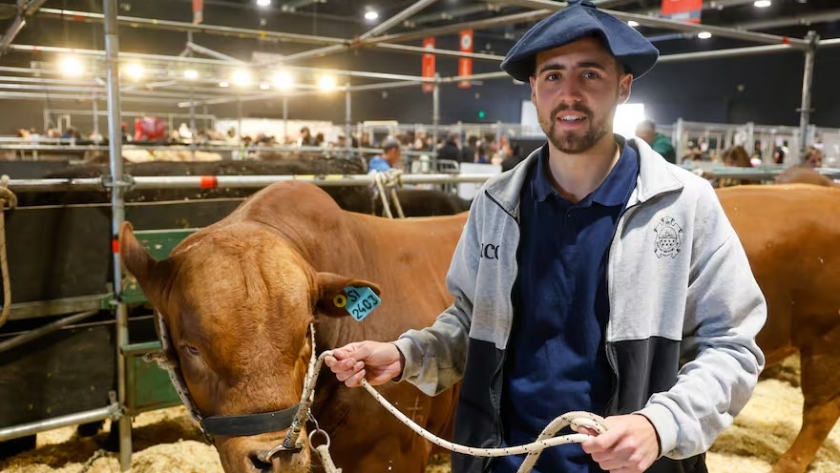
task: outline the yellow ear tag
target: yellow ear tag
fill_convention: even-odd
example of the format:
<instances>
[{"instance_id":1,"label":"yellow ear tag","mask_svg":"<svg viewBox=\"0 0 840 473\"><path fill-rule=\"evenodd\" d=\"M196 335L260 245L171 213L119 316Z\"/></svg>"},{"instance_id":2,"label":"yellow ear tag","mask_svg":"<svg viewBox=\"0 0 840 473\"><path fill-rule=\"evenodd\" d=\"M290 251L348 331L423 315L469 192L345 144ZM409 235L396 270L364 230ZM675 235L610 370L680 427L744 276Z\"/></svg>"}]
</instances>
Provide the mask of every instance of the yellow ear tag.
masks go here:
<instances>
[{"instance_id":1,"label":"yellow ear tag","mask_svg":"<svg viewBox=\"0 0 840 473\"><path fill-rule=\"evenodd\" d=\"M345 307L347 303L347 299L345 295L339 294L334 297L334 305L337 307L341 308Z\"/></svg>"}]
</instances>

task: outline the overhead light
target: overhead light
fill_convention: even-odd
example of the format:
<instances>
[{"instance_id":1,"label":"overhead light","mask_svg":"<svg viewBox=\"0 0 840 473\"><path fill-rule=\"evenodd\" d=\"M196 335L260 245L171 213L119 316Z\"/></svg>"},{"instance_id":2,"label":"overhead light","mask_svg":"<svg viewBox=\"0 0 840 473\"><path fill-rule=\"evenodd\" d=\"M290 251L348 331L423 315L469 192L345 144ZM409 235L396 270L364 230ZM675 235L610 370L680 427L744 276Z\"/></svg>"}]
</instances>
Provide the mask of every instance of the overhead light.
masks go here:
<instances>
[{"instance_id":1,"label":"overhead light","mask_svg":"<svg viewBox=\"0 0 840 473\"><path fill-rule=\"evenodd\" d=\"M219 87L224 88L225 88L229 87L229 83L226 81L222 81L219 83Z\"/></svg>"},{"instance_id":2,"label":"overhead light","mask_svg":"<svg viewBox=\"0 0 840 473\"><path fill-rule=\"evenodd\" d=\"M78 58L72 56L68 56L63 59L60 64L61 71L64 75L73 77L81 75L84 71L84 67Z\"/></svg>"},{"instance_id":3,"label":"overhead light","mask_svg":"<svg viewBox=\"0 0 840 473\"><path fill-rule=\"evenodd\" d=\"M321 90L326 91L333 90L336 86L336 77L329 75L323 75L318 80L318 86Z\"/></svg>"},{"instance_id":4,"label":"overhead light","mask_svg":"<svg viewBox=\"0 0 840 473\"><path fill-rule=\"evenodd\" d=\"M633 20L630 20L627 22L628 26L629 26L634 28L639 26L639 23Z\"/></svg>"},{"instance_id":5,"label":"overhead light","mask_svg":"<svg viewBox=\"0 0 840 473\"><path fill-rule=\"evenodd\" d=\"M190 80L194 80L198 79L199 76L198 71L190 69L191 70L185 70L183 74L185 79Z\"/></svg>"},{"instance_id":6,"label":"overhead light","mask_svg":"<svg viewBox=\"0 0 840 473\"><path fill-rule=\"evenodd\" d=\"M288 72L280 71L273 74L272 81L275 87L279 89L288 89L292 86L294 82L294 78Z\"/></svg>"},{"instance_id":7,"label":"overhead light","mask_svg":"<svg viewBox=\"0 0 840 473\"><path fill-rule=\"evenodd\" d=\"M766 8L771 6L772 4L771 0L757 0L754 2L754 6L758 8Z\"/></svg>"},{"instance_id":8,"label":"overhead light","mask_svg":"<svg viewBox=\"0 0 840 473\"><path fill-rule=\"evenodd\" d=\"M701 39L708 39L712 37L712 34L709 32L702 32L698 33L697 37Z\"/></svg>"},{"instance_id":9,"label":"overhead light","mask_svg":"<svg viewBox=\"0 0 840 473\"><path fill-rule=\"evenodd\" d=\"M261 90L268 90L270 89L270 85L268 83L264 82L262 82L259 87L260 87Z\"/></svg>"},{"instance_id":10,"label":"overhead light","mask_svg":"<svg viewBox=\"0 0 840 473\"><path fill-rule=\"evenodd\" d=\"M246 70L238 70L233 73L232 81L235 85L244 86L251 84L251 78L250 73Z\"/></svg>"},{"instance_id":11,"label":"overhead light","mask_svg":"<svg viewBox=\"0 0 840 473\"><path fill-rule=\"evenodd\" d=\"M379 16L377 12L372 10L369 10L365 13L364 18L368 20L376 20Z\"/></svg>"},{"instance_id":12,"label":"overhead light","mask_svg":"<svg viewBox=\"0 0 840 473\"><path fill-rule=\"evenodd\" d=\"M144 69L142 65L138 63L131 63L126 66L125 71L128 78L132 80L138 80L142 78L144 74Z\"/></svg>"},{"instance_id":13,"label":"overhead light","mask_svg":"<svg viewBox=\"0 0 840 473\"><path fill-rule=\"evenodd\" d=\"M256 3L257 5L262 7L266 7L271 5L271 0L257 0Z\"/></svg>"}]
</instances>

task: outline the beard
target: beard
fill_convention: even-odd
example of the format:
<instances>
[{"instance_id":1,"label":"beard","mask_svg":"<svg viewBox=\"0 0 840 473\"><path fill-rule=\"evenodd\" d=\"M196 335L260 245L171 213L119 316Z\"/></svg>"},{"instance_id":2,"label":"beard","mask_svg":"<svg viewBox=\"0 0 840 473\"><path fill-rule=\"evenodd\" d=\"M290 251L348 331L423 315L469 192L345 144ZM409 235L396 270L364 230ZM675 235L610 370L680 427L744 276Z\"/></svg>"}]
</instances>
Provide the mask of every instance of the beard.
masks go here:
<instances>
[{"instance_id":1,"label":"beard","mask_svg":"<svg viewBox=\"0 0 840 473\"><path fill-rule=\"evenodd\" d=\"M612 120L605 116L601 118L595 118L593 112L586 106L579 104L570 105L565 103L561 103L551 111L549 116L538 115L539 122L550 143L561 152L568 154L579 154L591 150L612 128ZM561 112L570 110L584 114L588 126L583 130L569 130L565 131L557 130L557 121L555 117Z\"/></svg>"}]
</instances>

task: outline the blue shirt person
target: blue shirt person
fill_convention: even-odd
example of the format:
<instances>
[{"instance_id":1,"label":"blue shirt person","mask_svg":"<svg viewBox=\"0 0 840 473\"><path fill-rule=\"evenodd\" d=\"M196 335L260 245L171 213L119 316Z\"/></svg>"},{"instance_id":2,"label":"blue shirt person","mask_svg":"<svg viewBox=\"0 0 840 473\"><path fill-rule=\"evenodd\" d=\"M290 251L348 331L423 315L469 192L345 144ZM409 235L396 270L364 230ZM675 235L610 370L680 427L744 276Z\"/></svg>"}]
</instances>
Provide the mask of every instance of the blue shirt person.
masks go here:
<instances>
[{"instance_id":1,"label":"blue shirt person","mask_svg":"<svg viewBox=\"0 0 840 473\"><path fill-rule=\"evenodd\" d=\"M399 141L393 138L387 138L382 144L383 153L372 158L368 164L368 172L372 171L385 172L397 166L400 161L401 155L401 147Z\"/></svg>"}]
</instances>

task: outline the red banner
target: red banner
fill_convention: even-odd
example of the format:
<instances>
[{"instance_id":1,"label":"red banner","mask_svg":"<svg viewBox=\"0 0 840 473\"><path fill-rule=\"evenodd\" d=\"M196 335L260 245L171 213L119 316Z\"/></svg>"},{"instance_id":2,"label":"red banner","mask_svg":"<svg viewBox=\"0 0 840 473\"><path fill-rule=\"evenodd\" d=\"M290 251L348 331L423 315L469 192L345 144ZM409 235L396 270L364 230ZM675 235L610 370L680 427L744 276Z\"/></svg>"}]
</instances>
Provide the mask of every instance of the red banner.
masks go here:
<instances>
[{"instance_id":1,"label":"red banner","mask_svg":"<svg viewBox=\"0 0 840 473\"><path fill-rule=\"evenodd\" d=\"M661 12L661 16L669 19L694 23L700 23L702 8L703 10L703 0L662 0Z\"/></svg>"},{"instance_id":2,"label":"red banner","mask_svg":"<svg viewBox=\"0 0 840 473\"><path fill-rule=\"evenodd\" d=\"M422 59L422 78L435 78L435 54L423 54ZM423 39L423 49L434 49L435 45L435 39L432 37ZM428 93L434 91L434 83L423 83L422 88L423 92Z\"/></svg>"},{"instance_id":3,"label":"red banner","mask_svg":"<svg viewBox=\"0 0 840 473\"><path fill-rule=\"evenodd\" d=\"M192 0L193 12L193 24L199 24L203 22L203 12L204 0Z\"/></svg>"},{"instance_id":4,"label":"red banner","mask_svg":"<svg viewBox=\"0 0 840 473\"><path fill-rule=\"evenodd\" d=\"M460 51L466 53L473 53L473 30L462 30L460 33ZM472 75L472 58L459 58L458 76L467 76ZM458 87L463 89L470 88L471 83L468 79L463 81L460 81Z\"/></svg>"}]
</instances>

